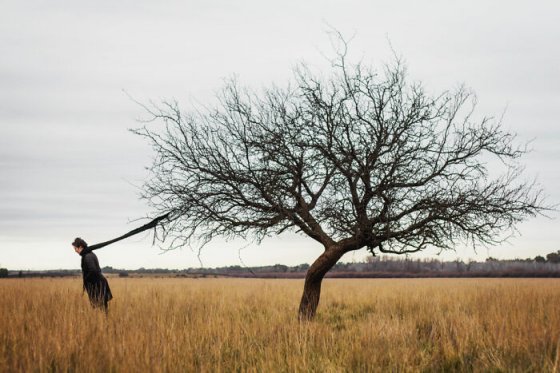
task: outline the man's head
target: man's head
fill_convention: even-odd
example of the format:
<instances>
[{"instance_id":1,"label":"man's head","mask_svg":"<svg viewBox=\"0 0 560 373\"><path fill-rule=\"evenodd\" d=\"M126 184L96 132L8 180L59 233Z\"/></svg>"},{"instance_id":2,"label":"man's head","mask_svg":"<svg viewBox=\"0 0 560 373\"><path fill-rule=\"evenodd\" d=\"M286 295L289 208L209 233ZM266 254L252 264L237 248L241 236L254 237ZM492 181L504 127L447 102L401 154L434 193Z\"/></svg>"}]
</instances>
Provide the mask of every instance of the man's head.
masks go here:
<instances>
[{"instance_id":1,"label":"man's head","mask_svg":"<svg viewBox=\"0 0 560 373\"><path fill-rule=\"evenodd\" d=\"M75 251L79 254L86 248L87 248L87 243L81 238L77 237L72 243L72 245Z\"/></svg>"}]
</instances>

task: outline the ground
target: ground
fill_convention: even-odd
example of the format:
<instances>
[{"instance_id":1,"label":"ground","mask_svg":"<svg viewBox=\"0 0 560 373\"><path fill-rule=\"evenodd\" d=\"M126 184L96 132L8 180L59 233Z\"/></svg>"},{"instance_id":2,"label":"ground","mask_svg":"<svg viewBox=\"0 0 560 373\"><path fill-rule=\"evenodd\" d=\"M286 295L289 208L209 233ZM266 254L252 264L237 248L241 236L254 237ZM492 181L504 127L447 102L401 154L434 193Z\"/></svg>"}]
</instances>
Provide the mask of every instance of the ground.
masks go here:
<instances>
[{"instance_id":1,"label":"ground","mask_svg":"<svg viewBox=\"0 0 560 373\"><path fill-rule=\"evenodd\" d=\"M238 371L273 372L452 371L557 371L560 367L560 279L325 279L317 319L309 323L298 323L297 308L303 285L302 280L132 278L109 278L115 298L110 304L109 316L90 309L86 296L82 294L80 278L65 279L3 279L0 283L0 372L33 371L64 371L181 372L190 371L225 372Z\"/></svg>"}]
</instances>

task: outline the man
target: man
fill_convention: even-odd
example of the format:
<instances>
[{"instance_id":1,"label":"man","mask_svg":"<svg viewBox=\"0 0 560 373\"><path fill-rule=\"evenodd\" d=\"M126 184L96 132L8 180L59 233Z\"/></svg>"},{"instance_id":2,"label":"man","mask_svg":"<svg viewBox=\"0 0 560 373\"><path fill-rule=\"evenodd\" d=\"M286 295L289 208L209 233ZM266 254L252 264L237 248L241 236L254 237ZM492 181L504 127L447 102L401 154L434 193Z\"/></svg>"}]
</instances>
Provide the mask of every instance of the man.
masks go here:
<instances>
[{"instance_id":1,"label":"man","mask_svg":"<svg viewBox=\"0 0 560 373\"><path fill-rule=\"evenodd\" d=\"M107 314L108 310L108 303L113 297L107 280L102 274L100 266L97 257L88 246L84 240L78 237L74 241L72 245L74 249L81 257L81 265L83 277L83 287L86 292L93 307L103 309Z\"/></svg>"}]
</instances>

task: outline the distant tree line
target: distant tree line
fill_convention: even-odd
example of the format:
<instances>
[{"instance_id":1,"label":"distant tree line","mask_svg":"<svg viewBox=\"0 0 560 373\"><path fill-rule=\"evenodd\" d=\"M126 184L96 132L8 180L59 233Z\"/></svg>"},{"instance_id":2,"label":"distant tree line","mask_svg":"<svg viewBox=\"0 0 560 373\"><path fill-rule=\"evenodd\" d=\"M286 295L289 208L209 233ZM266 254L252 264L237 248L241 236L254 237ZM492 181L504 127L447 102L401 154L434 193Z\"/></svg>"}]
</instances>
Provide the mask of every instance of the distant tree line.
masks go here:
<instances>
[{"instance_id":1,"label":"distant tree line","mask_svg":"<svg viewBox=\"0 0 560 373\"><path fill-rule=\"evenodd\" d=\"M534 260L539 263L560 263L560 249L559 251L547 254L546 258L541 256L536 256Z\"/></svg>"},{"instance_id":2,"label":"distant tree line","mask_svg":"<svg viewBox=\"0 0 560 373\"><path fill-rule=\"evenodd\" d=\"M370 256L364 262L337 263L332 269L328 277L411 277L434 276L443 277L447 276L484 277L500 276L539 277L549 277L560 276L560 251L546 255L533 258L500 260L490 257L484 261L464 261L459 259L452 261L443 261L436 259L413 259L409 257L391 256ZM244 277L275 277L302 278L310 265L305 263L294 266L289 266L278 264L268 266L248 267L239 265L211 268L190 268L181 270L165 269L151 269L141 268L137 270L127 272L139 274L163 274L181 276L221 276ZM117 273L123 278L123 270L104 267L104 273Z\"/></svg>"},{"instance_id":3,"label":"distant tree line","mask_svg":"<svg viewBox=\"0 0 560 373\"><path fill-rule=\"evenodd\" d=\"M428 277L432 276L443 277L447 276L482 277L500 276L521 277L560 277L560 250L543 256L539 255L534 258L502 260L490 257L483 261L464 261L459 259L452 261L443 261L431 258L427 259L413 259L409 257L393 256L370 256L364 262L337 263L331 271L329 277ZM141 268L134 270L125 270L107 266L102 269L104 273L127 277L131 274L142 275L150 275L181 276L185 277L198 276L266 277L302 278L309 267L308 263L291 266L279 264L267 266L248 267L239 265L211 268L170 269L166 268ZM15 271L9 271L5 268L0 268L0 277L59 277L76 276L81 273L77 270Z\"/></svg>"}]
</instances>

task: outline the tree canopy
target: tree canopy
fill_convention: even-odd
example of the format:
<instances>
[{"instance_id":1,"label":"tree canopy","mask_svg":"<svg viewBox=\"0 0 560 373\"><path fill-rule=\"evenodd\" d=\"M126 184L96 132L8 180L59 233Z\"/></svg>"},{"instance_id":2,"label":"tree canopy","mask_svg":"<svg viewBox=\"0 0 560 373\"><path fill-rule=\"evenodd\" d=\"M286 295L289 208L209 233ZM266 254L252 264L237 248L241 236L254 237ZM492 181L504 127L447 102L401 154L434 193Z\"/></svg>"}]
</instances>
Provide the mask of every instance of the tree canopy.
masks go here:
<instances>
[{"instance_id":1,"label":"tree canopy","mask_svg":"<svg viewBox=\"0 0 560 373\"><path fill-rule=\"evenodd\" d=\"M217 236L250 238L258 241L266 236L294 229L323 244L325 251L308 271L299 315L305 318L313 317L318 303L322 278L344 253L365 247L373 253L411 253L430 247L452 249L460 242L494 244L503 238L501 232L515 229L515 224L546 209L540 188L521 178L521 168L517 162L527 149L517 144L515 134L505 130L498 119L475 116L475 95L463 87L435 95L429 94L420 82L409 82L404 64L399 59L377 71L362 64L348 64L345 45L327 74L316 74L304 65L295 68L293 81L283 87L274 86L258 91L243 88L236 80L229 80L220 92L218 105L208 108L196 108L183 112L175 101L145 107L149 114L144 126L134 131L149 140L155 152L151 178L145 184L144 195L151 203L157 215L169 214L163 237L173 247L189 244L194 240L205 243ZM487 164L498 159L499 173Z\"/></svg>"}]
</instances>

